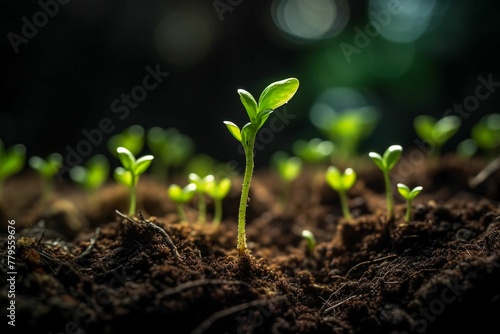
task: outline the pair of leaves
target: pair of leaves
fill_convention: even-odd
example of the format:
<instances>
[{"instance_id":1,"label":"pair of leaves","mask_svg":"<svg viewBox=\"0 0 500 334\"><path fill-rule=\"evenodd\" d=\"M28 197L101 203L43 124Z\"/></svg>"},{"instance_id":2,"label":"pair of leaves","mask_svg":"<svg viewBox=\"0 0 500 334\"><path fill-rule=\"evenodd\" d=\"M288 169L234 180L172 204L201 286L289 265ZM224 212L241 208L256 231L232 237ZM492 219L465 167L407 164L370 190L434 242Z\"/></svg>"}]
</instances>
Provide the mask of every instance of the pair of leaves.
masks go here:
<instances>
[{"instance_id":1,"label":"pair of leaves","mask_svg":"<svg viewBox=\"0 0 500 334\"><path fill-rule=\"evenodd\" d=\"M399 160L402 154L402 147L399 145L392 145L384 152L383 156L375 152L370 152L369 155L378 167L383 171L388 171L392 170L395 165Z\"/></svg>"},{"instance_id":2,"label":"pair of leaves","mask_svg":"<svg viewBox=\"0 0 500 334\"><path fill-rule=\"evenodd\" d=\"M88 190L93 190L98 188L108 179L109 175L109 163L106 157L102 153L94 156L88 160L85 166L77 166L73 167L70 171L70 176L72 180L76 182Z\"/></svg>"},{"instance_id":3,"label":"pair of leaves","mask_svg":"<svg viewBox=\"0 0 500 334\"><path fill-rule=\"evenodd\" d=\"M38 156L31 157L29 161L29 165L41 175L45 178L48 179L56 175L59 171L62 165L63 160L62 156L58 153L52 153L44 159Z\"/></svg>"},{"instance_id":4,"label":"pair of leaves","mask_svg":"<svg viewBox=\"0 0 500 334\"><path fill-rule=\"evenodd\" d=\"M352 188L356 181L357 175L355 171L351 168L345 169L344 173L341 173L339 169L335 166L331 166L326 170L325 178L329 186L337 191L344 192Z\"/></svg>"},{"instance_id":5,"label":"pair of leaves","mask_svg":"<svg viewBox=\"0 0 500 334\"><path fill-rule=\"evenodd\" d=\"M315 164L322 162L329 159L334 151L334 145L331 141L327 140L323 140L320 138L313 138L308 141L301 139L297 140L293 145L293 150L296 156L300 157L304 161L308 163Z\"/></svg>"},{"instance_id":6,"label":"pair of leaves","mask_svg":"<svg viewBox=\"0 0 500 334\"><path fill-rule=\"evenodd\" d=\"M218 182L214 180L212 182L208 182L205 187L205 190L208 195L212 198L216 200L221 200L227 196L231 188L231 180L228 178L223 178Z\"/></svg>"},{"instance_id":7,"label":"pair of leaves","mask_svg":"<svg viewBox=\"0 0 500 334\"><path fill-rule=\"evenodd\" d=\"M228 121L224 121L229 131L237 140L243 144L247 143L251 136L255 135L257 131L261 128L271 113L277 108L285 104L293 97L297 90L300 82L295 78L288 78L286 79L274 82L267 86L260 95L258 103L257 102L251 93L243 89L238 89L238 93L241 101L249 117L250 121L240 130L238 126L232 122Z\"/></svg>"},{"instance_id":8,"label":"pair of leaves","mask_svg":"<svg viewBox=\"0 0 500 334\"><path fill-rule=\"evenodd\" d=\"M407 185L400 183L398 183L397 186L398 190L402 197L406 199L407 200L411 200L415 198L423 189L423 187L419 186L416 187L411 190L410 189Z\"/></svg>"},{"instance_id":9,"label":"pair of leaves","mask_svg":"<svg viewBox=\"0 0 500 334\"><path fill-rule=\"evenodd\" d=\"M168 189L168 194L173 201L179 204L183 204L186 203L192 199L197 189L197 188L196 184L192 183L190 183L184 187L180 187L179 185L175 184L170 185Z\"/></svg>"},{"instance_id":10,"label":"pair of leaves","mask_svg":"<svg viewBox=\"0 0 500 334\"><path fill-rule=\"evenodd\" d=\"M118 147L116 151L121 162L123 167L117 167L115 170L115 177L119 182L128 186L136 186L138 179L138 177L144 173L151 164L154 157L151 155L147 155L137 159L135 157L127 148L123 147Z\"/></svg>"},{"instance_id":11,"label":"pair of leaves","mask_svg":"<svg viewBox=\"0 0 500 334\"><path fill-rule=\"evenodd\" d=\"M283 151L277 151L272 157L272 161L276 169L282 180L286 182L290 182L297 178L301 171L302 167L302 161L299 157L293 156L288 156L288 154Z\"/></svg>"},{"instance_id":12,"label":"pair of leaves","mask_svg":"<svg viewBox=\"0 0 500 334\"><path fill-rule=\"evenodd\" d=\"M14 145L8 149L5 149L3 142L0 139L0 180L2 180L21 171L25 165L26 159L26 149L24 145L20 144Z\"/></svg>"},{"instance_id":13,"label":"pair of leaves","mask_svg":"<svg viewBox=\"0 0 500 334\"><path fill-rule=\"evenodd\" d=\"M419 115L414 120L414 129L419 137L431 145L441 146L451 138L458 130L461 124L461 120L458 116L452 115L446 116L438 120L432 116L424 115Z\"/></svg>"},{"instance_id":14,"label":"pair of leaves","mask_svg":"<svg viewBox=\"0 0 500 334\"><path fill-rule=\"evenodd\" d=\"M187 136L179 132L177 129L173 128L164 129L160 127L153 127L148 130L147 139L148 146L155 156L159 158L159 161L168 166L172 166L177 167L186 162L190 156L194 153L195 147L193 140Z\"/></svg>"}]
</instances>

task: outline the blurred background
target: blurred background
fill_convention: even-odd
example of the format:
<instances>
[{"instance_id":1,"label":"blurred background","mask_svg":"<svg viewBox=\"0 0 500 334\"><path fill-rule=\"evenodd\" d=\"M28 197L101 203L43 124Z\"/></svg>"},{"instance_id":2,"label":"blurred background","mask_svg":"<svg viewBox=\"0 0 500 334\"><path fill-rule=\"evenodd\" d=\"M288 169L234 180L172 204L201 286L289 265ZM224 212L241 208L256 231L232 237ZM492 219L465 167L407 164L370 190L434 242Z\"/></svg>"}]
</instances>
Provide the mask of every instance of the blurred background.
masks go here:
<instances>
[{"instance_id":1,"label":"blurred background","mask_svg":"<svg viewBox=\"0 0 500 334\"><path fill-rule=\"evenodd\" d=\"M97 152L109 154L105 143L114 135L137 123L146 129L153 127L175 128L193 140L196 152L207 154L222 162L235 160L244 163L244 156L238 153L238 144L225 128L223 121L230 120L242 127L248 120L240 101L236 89L245 88L257 98L270 82L294 76L300 80L299 90L288 104L278 110L262 135L256 157L257 167L266 165L271 154L278 150L291 151L294 142L300 139L328 138L327 124L329 119L346 110L370 110L363 118L374 121L359 146L359 151L382 150L391 144L412 146L417 138L411 122L418 114L426 114L439 118L451 113L460 116L462 121L459 133L446 145L445 150L454 150L459 141L469 137L473 124L486 114L499 112L500 90L498 1L434 0L284 0L262 1L239 0L127 1L105 0L69 1L68 0L2 1L2 106L0 112L0 137L6 146L23 143L29 156L57 152L65 156L93 133L95 144L81 156L84 161Z\"/></svg>"}]
</instances>

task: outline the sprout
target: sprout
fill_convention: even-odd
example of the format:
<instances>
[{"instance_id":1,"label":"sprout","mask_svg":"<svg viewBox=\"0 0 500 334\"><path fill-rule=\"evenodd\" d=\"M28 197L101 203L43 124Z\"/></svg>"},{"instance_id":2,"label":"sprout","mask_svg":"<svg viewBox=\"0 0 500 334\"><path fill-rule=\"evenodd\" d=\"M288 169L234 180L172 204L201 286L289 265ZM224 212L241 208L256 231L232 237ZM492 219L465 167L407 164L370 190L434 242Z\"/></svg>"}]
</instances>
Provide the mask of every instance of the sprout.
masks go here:
<instances>
[{"instance_id":1,"label":"sprout","mask_svg":"<svg viewBox=\"0 0 500 334\"><path fill-rule=\"evenodd\" d=\"M351 219L351 216L347 202L347 191L352 188L356 181L357 175L355 171L351 168L346 168L343 174L342 174L339 169L334 166L330 166L327 170L325 174L325 178L327 182L330 187L338 192L340 198L342 211L345 218L347 219Z\"/></svg>"},{"instance_id":2,"label":"sprout","mask_svg":"<svg viewBox=\"0 0 500 334\"><path fill-rule=\"evenodd\" d=\"M24 168L26 161L26 150L25 146L21 144L17 144L5 149L4 145L2 140L0 140L0 200L2 195L3 184L7 178L19 172Z\"/></svg>"},{"instance_id":3,"label":"sprout","mask_svg":"<svg viewBox=\"0 0 500 334\"><path fill-rule=\"evenodd\" d=\"M123 167L117 167L114 172L114 176L117 181L129 188L130 203L129 204L129 216L135 214L136 208L136 187L138 183L140 175L144 173L151 164L154 157L151 155L146 155L138 159L125 147L118 147L117 150L118 157Z\"/></svg>"},{"instance_id":4,"label":"sprout","mask_svg":"<svg viewBox=\"0 0 500 334\"><path fill-rule=\"evenodd\" d=\"M312 255L313 254L316 247L316 240L313 234L310 230L303 230L302 233L302 237L306 240L306 244L308 252Z\"/></svg>"},{"instance_id":5,"label":"sprout","mask_svg":"<svg viewBox=\"0 0 500 334\"><path fill-rule=\"evenodd\" d=\"M299 81L295 78L290 78L274 82L267 86L261 94L257 103L252 94L242 89L237 89L241 102L245 108L251 122L244 125L241 130L237 125L229 121L223 121L230 133L242 144L245 154L245 158L246 162L239 208L238 223L238 234L237 247L240 256L244 255L247 250L245 226L246 220L246 211L249 193L254 167L254 145L256 137L258 131L263 125L273 110L287 103L295 94L299 86Z\"/></svg>"},{"instance_id":6,"label":"sprout","mask_svg":"<svg viewBox=\"0 0 500 334\"><path fill-rule=\"evenodd\" d=\"M231 188L231 180L228 178L223 178L218 182L214 180L208 182L205 186L205 190L208 195L214 200L214 204L215 208L213 223L214 223L214 227L218 227L221 221L222 217L222 201L228 194Z\"/></svg>"},{"instance_id":7,"label":"sprout","mask_svg":"<svg viewBox=\"0 0 500 334\"><path fill-rule=\"evenodd\" d=\"M412 200L421 192L423 188L420 186L415 187L414 189L410 190L409 187L404 184L398 182L397 186L398 190L402 197L406 199L407 203L407 207L405 217L405 222L409 222L411 217L411 208Z\"/></svg>"},{"instance_id":8,"label":"sprout","mask_svg":"<svg viewBox=\"0 0 500 334\"><path fill-rule=\"evenodd\" d=\"M285 207L287 202L287 195L289 188L290 183L296 179L299 175L301 171L302 167L302 160L295 156L289 156L286 152L282 151L278 151L271 156L271 161L274 167L277 171L280 178L282 182L282 190L280 198L280 201L283 207Z\"/></svg>"},{"instance_id":9,"label":"sprout","mask_svg":"<svg viewBox=\"0 0 500 334\"><path fill-rule=\"evenodd\" d=\"M479 122L474 125L471 131L471 136L478 148L480 148L484 152L490 155L490 158L494 157L495 153L500 149L500 114L490 114L481 118Z\"/></svg>"},{"instance_id":10,"label":"sprout","mask_svg":"<svg viewBox=\"0 0 500 334\"><path fill-rule=\"evenodd\" d=\"M63 161L62 156L58 153L52 153L44 159L38 156L34 156L29 159L29 165L36 171L40 174L43 180L44 186L43 184L42 196L43 200L52 194L53 188L52 179L59 171L62 166Z\"/></svg>"},{"instance_id":11,"label":"sprout","mask_svg":"<svg viewBox=\"0 0 500 334\"><path fill-rule=\"evenodd\" d=\"M308 141L300 139L293 143L293 148L294 154L305 162L311 164L318 164L325 161L329 160L329 159L334 151L334 146L332 142L327 140L323 140L319 138L314 138Z\"/></svg>"},{"instance_id":12,"label":"sprout","mask_svg":"<svg viewBox=\"0 0 500 334\"><path fill-rule=\"evenodd\" d=\"M389 173L393 168L400 158L402 154L402 147L399 145L391 145L384 153L382 157L380 154L374 152L370 152L369 155L375 163L378 168L382 170L384 177L386 192L387 207L390 218L394 217L394 202L392 193L392 189L390 180Z\"/></svg>"},{"instance_id":13,"label":"sprout","mask_svg":"<svg viewBox=\"0 0 500 334\"><path fill-rule=\"evenodd\" d=\"M98 189L108 180L109 174L109 163L106 157L101 154L97 154L88 160L85 166L77 166L73 167L70 171L70 175L71 179L82 187L92 196L93 196Z\"/></svg>"},{"instance_id":14,"label":"sprout","mask_svg":"<svg viewBox=\"0 0 500 334\"><path fill-rule=\"evenodd\" d=\"M419 115L414 120L413 125L418 136L434 148L433 155L435 156L439 156L443 145L457 132L461 124L460 117L452 115L446 116L438 120L432 116L424 115Z\"/></svg>"},{"instance_id":15,"label":"sprout","mask_svg":"<svg viewBox=\"0 0 500 334\"><path fill-rule=\"evenodd\" d=\"M130 151L134 156L138 155L142 150L144 146L144 128L139 125L132 125L124 130L120 133L113 136L108 140L107 145L108 149L114 157L119 157L117 150L120 147L124 147Z\"/></svg>"},{"instance_id":16,"label":"sprout","mask_svg":"<svg viewBox=\"0 0 500 334\"><path fill-rule=\"evenodd\" d=\"M187 221L185 212L184 208L184 204L185 204L192 199L196 191L196 184L190 183L182 188L176 184L171 184L168 189L168 194L170 197L176 204L178 214L181 221Z\"/></svg>"},{"instance_id":17,"label":"sprout","mask_svg":"<svg viewBox=\"0 0 500 334\"><path fill-rule=\"evenodd\" d=\"M190 173L188 176L189 180L196 185L196 191L198 195L198 219L200 223L205 223L206 219L206 200L205 196L207 184L214 181L214 176L210 174L202 177L195 173Z\"/></svg>"}]
</instances>

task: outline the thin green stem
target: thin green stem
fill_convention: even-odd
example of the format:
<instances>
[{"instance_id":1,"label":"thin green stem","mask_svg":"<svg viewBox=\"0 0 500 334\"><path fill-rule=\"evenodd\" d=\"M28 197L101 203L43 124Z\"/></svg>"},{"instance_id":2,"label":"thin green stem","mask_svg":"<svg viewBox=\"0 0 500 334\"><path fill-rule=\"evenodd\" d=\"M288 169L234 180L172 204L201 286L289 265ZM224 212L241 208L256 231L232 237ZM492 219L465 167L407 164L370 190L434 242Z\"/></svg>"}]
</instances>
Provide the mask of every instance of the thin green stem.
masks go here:
<instances>
[{"instance_id":1,"label":"thin green stem","mask_svg":"<svg viewBox=\"0 0 500 334\"><path fill-rule=\"evenodd\" d=\"M246 208L247 208L250 186L253 174L254 164L253 158L254 152L253 153L255 134L248 139L247 147L244 143L246 162L244 175L241 195L239 208L238 223L238 233L237 246L240 257L244 255L247 249L245 226L246 218Z\"/></svg>"},{"instance_id":2,"label":"thin green stem","mask_svg":"<svg viewBox=\"0 0 500 334\"><path fill-rule=\"evenodd\" d=\"M386 191L386 195L387 207L390 219L394 216L394 206L393 202L392 189L390 180L389 173L388 171L384 171L384 176Z\"/></svg>"},{"instance_id":3,"label":"thin green stem","mask_svg":"<svg viewBox=\"0 0 500 334\"><path fill-rule=\"evenodd\" d=\"M177 209L178 215L181 221L187 221L185 212L184 207L182 203L177 203Z\"/></svg>"},{"instance_id":4,"label":"thin green stem","mask_svg":"<svg viewBox=\"0 0 500 334\"><path fill-rule=\"evenodd\" d=\"M222 200L220 199L215 199L214 202L214 206L215 206L214 210L215 210L213 223L214 227L218 227L221 221L222 217Z\"/></svg>"},{"instance_id":5,"label":"thin green stem","mask_svg":"<svg viewBox=\"0 0 500 334\"><path fill-rule=\"evenodd\" d=\"M411 201L412 203L411 199L408 199L407 201L407 205L405 217L405 221L408 222L410 221L411 217Z\"/></svg>"},{"instance_id":6,"label":"thin green stem","mask_svg":"<svg viewBox=\"0 0 500 334\"><path fill-rule=\"evenodd\" d=\"M135 214L136 208L136 185L137 181L135 175L134 176L132 172L132 180L130 188L130 193L129 212L129 216L131 216Z\"/></svg>"},{"instance_id":7,"label":"thin green stem","mask_svg":"<svg viewBox=\"0 0 500 334\"><path fill-rule=\"evenodd\" d=\"M346 192L344 191L338 191L341 204L342 211L345 218L350 220L352 217L347 203L347 199Z\"/></svg>"},{"instance_id":8,"label":"thin green stem","mask_svg":"<svg viewBox=\"0 0 500 334\"><path fill-rule=\"evenodd\" d=\"M205 196L203 192L199 192L198 201L198 208L199 222L201 223L205 223L206 219L206 201Z\"/></svg>"}]
</instances>

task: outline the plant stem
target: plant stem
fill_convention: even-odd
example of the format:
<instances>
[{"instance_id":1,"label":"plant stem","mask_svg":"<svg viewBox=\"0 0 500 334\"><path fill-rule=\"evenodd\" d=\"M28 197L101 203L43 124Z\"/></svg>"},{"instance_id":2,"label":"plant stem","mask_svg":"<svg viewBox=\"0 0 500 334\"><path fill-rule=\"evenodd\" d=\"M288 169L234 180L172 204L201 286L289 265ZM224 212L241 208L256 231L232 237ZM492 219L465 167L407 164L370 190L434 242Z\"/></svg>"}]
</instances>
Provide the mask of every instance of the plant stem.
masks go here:
<instances>
[{"instance_id":1,"label":"plant stem","mask_svg":"<svg viewBox=\"0 0 500 334\"><path fill-rule=\"evenodd\" d=\"M345 218L350 220L352 217L350 213L349 208L347 203L347 199L346 192L344 191L339 191L339 199L340 197L342 211Z\"/></svg>"},{"instance_id":2,"label":"plant stem","mask_svg":"<svg viewBox=\"0 0 500 334\"><path fill-rule=\"evenodd\" d=\"M407 202L407 207L405 217L405 222L409 222L411 218L411 201L412 203L411 199L408 199Z\"/></svg>"},{"instance_id":3,"label":"plant stem","mask_svg":"<svg viewBox=\"0 0 500 334\"><path fill-rule=\"evenodd\" d=\"M130 188L130 195L129 212L129 216L131 216L135 214L136 208L136 182L137 184L136 177L132 174L132 180Z\"/></svg>"},{"instance_id":4,"label":"plant stem","mask_svg":"<svg viewBox=\"0 0 500 334\"><path fill-rule=\"evenodd\" d=\"M390 219L394 216L392 190L391 184L389 176L389 171L384 171L384 176L386 191L386 195L387 207Z\"/></svg>"},{"instance_id":5,"label":"plant stem","mask_svg":"<svg viewBox=\"0 0 500 334\"><path fill-rule=\"evenodd\" d=\"M200 223L205 223L206 219L206 204L205 197L203 192L199 192L198 201L198 207L199 219Z\"/></svg>"},{"instance_id":6,"label":"plant stem","mask_svg":"<svg viewBox=\"0 0 500 334\"><path fill-rule=\"evenodd\" d=\"M181 221L187 221L184 208L182 203L178 203L177 205L177 209L178 215Z\"/></svg>"},{"instance_id":7,"label":"plant stem","mask_svg":"<svg viewBox=\"0 0 500 334\"><path fill-rule=\"evenodd\" d=\"M255 135L248 138L248 144L242 143L245 150L245 154L246 162L243 182L241 195L239 208L238 223L238 231L237 246L240 257L244 255L247 249L246 238L245 226L246 218L246 208L247 208L249 192L254 168L253 154Z\"/></svg>"},{"instance_id":8,"label":"plant stem","mask_svg":"<svg viewBox=\"0 0 500 334\"><path fill-rule=\"evenodd\" d=\"M214 227L218 227L221 221L222 217L222 200L220 199L215 199L214 202L215 208L214 219L213 221Z\"/></svg>"}]
</instances>

